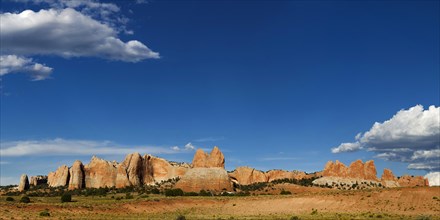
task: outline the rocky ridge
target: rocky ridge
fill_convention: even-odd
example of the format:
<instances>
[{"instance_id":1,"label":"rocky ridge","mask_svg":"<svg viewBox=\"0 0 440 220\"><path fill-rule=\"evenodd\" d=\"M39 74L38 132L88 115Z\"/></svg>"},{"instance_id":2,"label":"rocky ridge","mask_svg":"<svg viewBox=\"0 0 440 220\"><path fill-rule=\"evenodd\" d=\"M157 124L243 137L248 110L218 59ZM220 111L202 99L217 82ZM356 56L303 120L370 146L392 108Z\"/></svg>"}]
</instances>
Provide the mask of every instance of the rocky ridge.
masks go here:
<instances>
[{"instance_id":1,"label":"rocky ridge","mask_svg":"<svg viewBox=\"0 0 440 220\"><path fill-rule=\"evenodd\" d=\"M185 191L197 192L201 190L220 191L230 191L234 190L233 184L248 185L263 182L270 182L281 179L304 179L317 178L312 182L317 185L333 188L345 189L381 187L394 187L429 186L428 181L422 177L404 176L396 178L390 169L385 169L379 180L374 161L368 161L364 163L359 159L347 166L339 161L329 161L322 172L309 174L299 171L271 170L265 172L246 166L238 167L233 171L228 173L225 169L225 159L223 154L217 146L208 154L201 149L197 150L191 164L171 162L148 154L142 156L138 153L128 154L122 162L109 161L93 156L88 164L83 164L80 160L75 161L71 167L64 165L60 166L56 171L50 173L46 176L39 176L31 177L30 185L37 185L47 183L49 187L68 186L69 190L88 188L110 187L121 188L133 186L151 185L173 179L180 179L174 186ZM22 175L18 189L22 191L29 188L29 182L26 175Z\"/></svg>"}]
</instances>

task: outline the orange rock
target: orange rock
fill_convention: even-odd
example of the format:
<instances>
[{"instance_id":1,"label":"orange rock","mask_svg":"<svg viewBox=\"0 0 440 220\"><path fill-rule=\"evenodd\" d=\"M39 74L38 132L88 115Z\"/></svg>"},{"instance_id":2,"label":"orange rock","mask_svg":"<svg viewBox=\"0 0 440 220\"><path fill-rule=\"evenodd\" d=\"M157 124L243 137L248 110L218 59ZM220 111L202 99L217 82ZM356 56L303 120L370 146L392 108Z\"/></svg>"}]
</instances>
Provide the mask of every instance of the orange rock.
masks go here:
<instances>
[{"instance_id":1,"label":"orange rock","mask_svg":"<svg viewBox=\"0 0 440 220\"><path fill-rule=\"evenodd\" d=\"M138 186L142 185L142 181L141 178L143 175L143 159L139 153L133 153L127 155L122 163L126 168L126 170L128 177L129 183L134 186Z\"/></svg>"},{"instance_id":2,"label":"orange rock","mask_svg":"<svg viewBox=\"0 0 440 220\"><path fill-rule=\"evenodd\" d=\"M66 165L62 165L54 172L50 172L48 175L48 184L50 187L67 186L69 182L69 169Z\"/></svg>"},{"instance_id":3,"label":"orange rock","mask_svg":"<svg viewBox=\"0 0 440 220\"><path fill-rule=\"evenodd\" d=\"M86 188L112 187L116 186L116 176L117 174L116 163L112 163L94 156L93 156L89 164L84 167L85 175L85 182Z\"/></svg>"},{"instance_id":4,"label":"orange rock","mask_svg":"<svg viewBox=\"0 0 440 220\"><path fill-rule=\"evenodd\" d=\"M397 181L397 179L393 173L390 169L385 169L384 168L383 173L381 177L381 181L382 180Z\"/></svg>"},{"instance_id":5,"label":"orange rock","mask_svg":"<svg viewBox=\"0 0 440 220\"><path fill-rule=\"evenodd\" d=\"M195 168L189 169L183 177L176 183L175 188L179 188L186 192L198 192L201 190L207 190L215 192L219 192L223 190L232 191L232 184L228 175L226 171L223 168L215 167L213 168Z\"/></svg>"},{"instance_id":6,"label":"orange rock","mask_svg":"<svg viewBox=\"0 0 440 220\"><path fill-rule=\"evenodd\" d=\"M398 179L398 184L399 182L400 186L405 187L424 186L429 186L429 184L428 180L421 176L414 176L404 175Z\"/></svg>"},{"instance_id":7,"label":"orange rock","mask_svg":"<svg viewBox=\"0 0 440 220\"><path fill-rule=\"evenodd\" d=\"M215 146L211 152L212 153L208 154L201 149L198 149L195 154L192 164L194 168L200 168L219 167L224 168L224 163L225 161L223 153L221 152L217 146Z\"/></svg>"},{"instance_id":8,"label":"orange rock","mask_svg":"<svg viewBox=\"0 0 440 220\"><path fill-rule=\"evenodd\" d=\"M228 174L231 178L231 179L236 181L240 184L243 185L247 185L259 182L265 182L269 181L265 173L261 171L248 167L239 167L232 172Z\"/></svg>"},{"instance_id":9,"label":"orange rock","mask_svg":"<svg viewBox=\"0 0 440 220\"><path fill-rule=\"evenodd\" d=\"M336 161L334 164L332 161L327 162L327 163L323 172L323 176L327 176L342 177L348 177L348 169L344 164L337 160Z\"/></svg>"},{"instance_id":10,"label":"orange rock","mask_svg":"<svg viewBox=\"0 0 440 220\"><path fill-rule=\"evenodd\" d=\"M74 165L69 169L70 175L69 185L68 189L71 190L76 189L80 189L85 187L84 181L85 181L84 171L84 167L81 161L77 160L72 164Z\"/></svg>"},{"instance_id":11,"label":"orange rock","mask_svg":"<svg viewBox=\"0 0 440 220\"><path fill-rule=\"evenodd\" d=\"M377 171L373 160L368 160L370 161L366 161L364 165L364 179L369 180L373 180L378 181L377 176Z\"/></svg>"},{"instance_id":12,"label":"orange rock","mask_svg":"<svg viewBox=\"0 0 440 220\"><path fill-rule=\"evenodd\" d=\"M186 173L189 168L189 165L184 163L180 164L176 163L171 163L168 161L164 159L152 156L150 156L150 162L152 165L152 174L154 181L155 182L159 182L174 178L181 177Z\"/></svg>"},{"instance_id":13,"label":"orange rock","mask_svg":"<svg viewBox=\"0 0 440 220\"><path fill-rule=\"evenodd\" d=\"M127 169L125 165L123 164L118 164L116 167L117 172L116 176L115 185L116 188L122 188L133 185L129 182L129 177L127 173Z\"/></svg>"}]
</instances>

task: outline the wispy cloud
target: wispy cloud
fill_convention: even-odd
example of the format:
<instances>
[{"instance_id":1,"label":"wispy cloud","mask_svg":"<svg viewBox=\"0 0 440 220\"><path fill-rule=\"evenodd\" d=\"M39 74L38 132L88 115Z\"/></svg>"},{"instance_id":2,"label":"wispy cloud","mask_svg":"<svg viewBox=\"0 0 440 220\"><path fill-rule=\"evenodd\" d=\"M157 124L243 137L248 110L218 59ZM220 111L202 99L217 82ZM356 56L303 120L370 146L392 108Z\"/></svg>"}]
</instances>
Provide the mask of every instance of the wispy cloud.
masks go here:
<instances>
[{"instance_id":1,"label":"wispy cloud","mask_svg":"<svg viewBox=\"0 0 440 220\"><path fill-rule=\"evenodd\" d=\"M206 138L202 138L194 140L194 142L213 142L220 141L226 139L223 137L204 137Z\"/></svg>"},{"instance_id":2,"label":"wispy cloud","mask_svg":"<svg viewBox=\"0 0 440 220\"><path fill-rule=\"evenodd\" d=\"M298 160L302 158L294 157L264 157L266 158L261 158L260 161L273 161L288 160Z\"/></svg>"},{"instance_id":3,"label":"wispy cloud","mask_svg":"<svg viewBox=\"0 0 440 220\"><path fill-rule=\"evenodd\" d=\"M54 139L44 140L33 140L15 141L1 142L2 147L0 150L1 157L10 157L34 155L41 156L66 155L123 155L135 152L153 154L171 154L180 152L165 146L130 146L117 144L110 141L79 140L71 140L59 138Z\"/></svg>"}]
</instances>

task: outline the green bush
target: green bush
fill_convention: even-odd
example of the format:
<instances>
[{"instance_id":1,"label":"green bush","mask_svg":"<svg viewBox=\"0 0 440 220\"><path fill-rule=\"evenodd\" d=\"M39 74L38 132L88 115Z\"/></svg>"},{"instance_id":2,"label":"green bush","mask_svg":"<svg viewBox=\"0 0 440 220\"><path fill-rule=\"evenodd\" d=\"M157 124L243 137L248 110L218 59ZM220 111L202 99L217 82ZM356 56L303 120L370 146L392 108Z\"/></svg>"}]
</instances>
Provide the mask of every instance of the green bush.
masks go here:
<instances>
[{"instance_id":1,"label":"green bush","mask_svg":"<svg viewBox=\"0 0 440 220\"><path fill-rule=\"evenodd\" d=\"M312 207L312 210L311 215L315 215L318 214L318 210L317 209L313 209Z\"/></svg>"},{"instance_id":2,"label":"green bush","mask_svg":"<svg viewBox=\"0 0 440 220\"><path fill-rule=\"evenodd\" d=\"M22 198L21 196L20 202L23 203L30 203L31 202L29 197L25 196L23 196Z\"/></svg>"},{"instance_id":3,"label":"green bush","mask_svg":"<svg viewBox=\"0 0 440 220\"><path fill-rule=\"evenodd\" d=\"M197 196L200 195L196 192L186 192L185 191L184 196Z\"/></svg>"},{"instance_id":4,"label":"green bush","mask_svg":"<svg viewBox=\"0 0 440 220\"><path fill-rule=\"evenodd\" d=\"M62 203L67 202L71 202L72 201L72 197L71 194L65 193L67 194L63 194L61 197L61 201Z\"/></svg>"},{"instance_id":5,"label":"green bush","mask_svg":"<svg viewBox=\"0 0 440 220\"><path fill-rule=\"evenodd\" d=\"M199 193L200 196L212 196L212 195L209 191L201 190Z\"/></svg>"},{"instance_id":6,"label":"green bush","mask_svg":"<svg viewBox=\"0 0 440 220\"><path fill-rule=\"evenodd\" d=\"M185 216L181 215L177 216L176 220L186 220Z\"/></svg>"},{"instance_id":7,"label":"green bush","mask_svg":"<svg viewBox=\"0 0 440 220\"><path fill-rule=\"evenodd\" d=\"M297 216L293 216L288 220L299 220L301 219Z\"/></svg>"},{"instance_id":8,"label":"green bush","mask_svg":"<svg viewBox=\"0 0 440 220\"><path fill-rule=\"evenodd\" d=\"M39 214L40 216L44 216L49 217L50 215L49 211L47 209L45 210L40 212Z\"/></svg>"},{"instance_id":9,"label":"green bush","mask_svg":"<svg viewBox=\"0 0 440 220\"><path fill-rule=\"evenodd\" d=\"M10 197L8 197L7 196L6 201L14 201L14 198Z\"/></svg>"},{"instance_id":10,"label":"green bush","mask_svg":"<svg viewBox=\"0 0 440 220\"><path fill-rule=\"evenodd\" d=\"M126 193L125 199L133 199L134 198L132 194L131 196L131 193Z\"/></svg>"},{"instance_id":11,"label":"green bush","mask_svg":"<svg viewBox=\"0 0 440 220\"><path fill-rule=\"evenodd\" d=\"M290 191L282 190L280 193L280 195L291 195L292 193Z\"/></svg>"},{"instance_id":12,"label":"green bush","mask_svg":"<svg viewBox=\"0 0 440 220\"><path fill-rule=\"evenodd\" d=\"M165 192L165 196L183 196L184 194L183 190L179 188L175 188L177 189L166 189Z\"/></svg>"}]
</instances>

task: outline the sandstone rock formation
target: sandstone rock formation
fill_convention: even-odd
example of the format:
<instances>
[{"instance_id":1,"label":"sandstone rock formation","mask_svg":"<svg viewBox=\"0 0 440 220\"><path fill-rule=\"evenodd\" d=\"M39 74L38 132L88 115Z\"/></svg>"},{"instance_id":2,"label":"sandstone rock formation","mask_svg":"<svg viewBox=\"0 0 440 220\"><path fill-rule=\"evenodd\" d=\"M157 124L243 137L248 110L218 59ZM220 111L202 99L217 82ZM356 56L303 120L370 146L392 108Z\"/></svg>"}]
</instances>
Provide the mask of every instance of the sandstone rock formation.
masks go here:
<instances>
[{"instance_id":1,"label":"sandstone rock formation","mask_svg":"<svg viewBox=\"0 0 440 220\"><path fill-rule=\"evenodd\" d=\"M36 175L38 176L31 176L29 182L30 185L35 186L45 184L47 184L48 177L46 176L40 175Z\"/></svg>"},{"instance_id":2,"label":"sandstone rock formation","mask_svg":"<svg viewBox=\"0 0 440 220\"><path fill-rule=\"evenodd\" d=\"M398 180L399 185L403 187L407 187L422 186L429 186L429 183L427 179L426 179L422 176L415 176L403 175L405 176L401 176Z\"/></svg>"},{"instance_id":3,"label":"sandstone rock formation","mask_svg":"<svg viewBox=\"0 0 440 220\"><path fill-rule=\"evenodd\" d=\"M118 165L114 162L110 162L99 158L95 156L93 156L89 164L84 167L85 175L85 186L88 188L112 187L116 186L116 179L117 171L116 166Z\"/></svg>"},{"instance_id":4,"label":"sandstone rock formation","mask_svg":"<svg viewBox=\"0 0 440 220\"><path fill-rule=\"evenodd\" d=\"M344 164L337 160L336 160L334 164L333 161L326 162L328 163L326 164L322 175L325 176L343 177L347 177L348 175L348 169Z\"/></svg>"},{"instance_id":5,"label":"sandstone rock formation","mask_svg":"<svg viewBox=\"0 0 440 220\"><path fill-rule=\"evenodd\" d=\"M20 178L19 186L18 187L18 191L23 191L29 189L30 185L29 186L28 176L26 174L22 174Z\"/></svg>"},{"instance_id":6,"label":"sandstone rock formation","mask_svg":"<svg viewBox=\"0 0 440 220\"><path fill-rule=\"evenodd\" d=\"M183 177L176 183L175 188L179 188L186 192L198 192L201 190L207 190L217 192L224 190L228 191L232 191L233 189L231 182L227 173L223 168L215 167L210 168L195 168L189 169Z\"/></svg>"},{"instance_id":7,"label":"sandstone rock formation","mask_svg":"<svg viewBox=\"0 0 440 220\"><path fill-rule=\"evenodd\" d=\"M154 179L155 182L159 182L178 177L180 177L184 176L187 171L190 167L189 165L184 163L180 164L176 163L172 163L164 159L152 156L150 156L150 162L152 165L152 175Z\"/></svg>"},{"instance_id":8,"label":"sandstone rock formation","mask_svg":"<svg viewBox=\"0 0 440 220\"><path fill-rule=\"evenodd\" d=\"M54 172L50 172L48 175L48 184L50 187L54 187L65 186L68 184L69 180L69 169L66 165L62 165Z\"/></svg>"},{"instance_id":9,"label":"sandstone rock formation","mask_svg":"<svg viewBox=\"0 0 440 220\"><path fill-rule=\"evenodd\" d=\"M280 179L299 179L308 178L305 172L295 171L276 170L271 170L265 173L268 178L268 182L269 182Z\"/></svg>"},{"instance_id":10,"label":"sandstone rock formation","mask_svg":"<svg viewBox=\"0 0 440 220\"><path fill-rule=\"evenodd\" d=\"M247 185L259 182L265 182L269 181L265 173L261 171L248 167L238 167L233 172L229 173L229 175L233 181L239 184L243 185Z\"/></svg>"},{"instance_id":11,"label":"sandstone rock formation","mask_svg":"<svg viewBox=\"0 0 440 220\"><path fill-rule=\"evenodd\" d=\"M130 184L134 186L139 186L143 184L143 160L140 154L138 153L134 153L132 154L128 154L125 158L125 159L122 163L126 168L126 170Z\"/></svg>"},{"instance_id":12,"label":"sandstone rock formation","mask_svg":"<svg viewBox=\"0 0 440 220\"><path fill-rule=\"evenodd\" d=\"M364 164L361 160L357 160L351 163L349 167L347 167L342 163L337 160L334 164L331 160L327 163L323 172L323 176L336 177L348 178L352 178L362 180L369 180L378 181L377 176L376 178L377 172L373 160L368 161Z\"/></svg>"},{"instance_id":13,"label":"sandstone rock formation","mask_svg":"<svg viewBox=\"0 0 440 220\"><path fill-rule=\"evenodd\" d=\"M399 187L400 185L397 180L398 180L394 175L392 171L388 169L384 169L381 178L381 183L386 187Z\"/></svg>"},{"instance_id":14,"label":"sandstone rock formation","mask_svg":"<svg viewBox=\"0 0 440 220\"><path fill-rule=\"evenodd\" d=\"M128 175L126 166L123 164L117 164L116 167L116 172L115 187L118 188L123 188L132 185L130 181L129 180L129 176Z\"/></svg>"},{"instance_id":15,"label":"sandstone rock formation","mask_svg":"<svg viewBox=\"0 0 440 220\"><path fill-rule=\"evenodd\" d=\"M195 156L194 156L192 164L194 168L198 168L203 167L207 168L212 167L219 167L224 168L224 163L225 161L223 153L221 152L217 146L215 146L211 152L212 153L208 154L201 149L197 149Z\"/></svg>"},{"instance_id":16,"label":"sandstone rock formation","mask_svg":"<svg viewBox=\"0 0 440 220\"><path fill-rule=\"evenodd\" d=\"M71 168L69 170L70 177L68 189L71 190L76 189L80 189L85 187L85 178L84 167L81 161L77 160L73 163L73 164Z\"/></svg>"}]
</instances>

